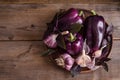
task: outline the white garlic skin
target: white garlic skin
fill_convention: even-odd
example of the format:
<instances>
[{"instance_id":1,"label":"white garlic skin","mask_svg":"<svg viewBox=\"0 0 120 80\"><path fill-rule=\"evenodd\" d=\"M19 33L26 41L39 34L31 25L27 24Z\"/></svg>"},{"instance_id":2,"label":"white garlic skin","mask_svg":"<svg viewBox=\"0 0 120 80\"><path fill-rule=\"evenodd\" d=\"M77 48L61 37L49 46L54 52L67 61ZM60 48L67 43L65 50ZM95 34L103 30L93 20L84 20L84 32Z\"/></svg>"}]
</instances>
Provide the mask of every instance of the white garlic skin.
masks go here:
<instances>
[{"instance_id":1,"label":"white garlic skin","mask_svg":"<svg viewBox=\"0 0 120 80\"><path fill-rule=\"evenodd\" d=\"M83 50L82 53L82 55L81 55L76 59L76 63L82 67L87 67L87 64L91 62L91 58L86 54L85 55L85 50Z\"/></svg>"}]
</instances>

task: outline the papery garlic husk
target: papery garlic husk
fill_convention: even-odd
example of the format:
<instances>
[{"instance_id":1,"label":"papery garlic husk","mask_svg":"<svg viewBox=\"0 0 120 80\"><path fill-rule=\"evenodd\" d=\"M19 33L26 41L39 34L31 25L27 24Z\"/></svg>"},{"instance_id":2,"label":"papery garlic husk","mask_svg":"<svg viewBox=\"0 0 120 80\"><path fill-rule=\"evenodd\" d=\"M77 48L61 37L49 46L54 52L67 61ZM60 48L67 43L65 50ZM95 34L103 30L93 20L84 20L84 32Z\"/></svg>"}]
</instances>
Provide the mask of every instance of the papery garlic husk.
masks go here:
<instances>
[{"instance_id":1,"label":"papery garlic husk","mask_svg":"<svg viewBox=\"0 0 120 80\"><path fill-rule=\"evenodd\" d=\"M102 52L102 50L98 50L94 52L95 57L97 58L101 56Z\"/></svg>"},{"instance_id":2,"label":"papery garlic husk","mask_svg":"<svg viewBox=\"0 0 120 80\"><path fill-rule=\"evenodd\" d=\"M49 35L46 39L45 37L44 42L48 47L52 48L56 48L57 47L57 43L56 39L58 35L59 34L53 34Z\"/></svg>"},{"instance_id":3,"label":"papery garlic husk","mask_svg":"<svg viewBox=\"0 0 120 80\"><path fill-rule=\"evenodd\" d=\"M81 54L76 60L76 63L82 67L87 67L87 64L91 62L91 60L90 55L89 57L86 53L85 55L85 50L83 50L82 52L82 56Z\"/></svg>"},{"instance_id":4,"label":"papery garlic husk","mask_svg":"<svg viewBox=\"0 0 120 80\"><path fill-rule=\"evenodd\" d=\"M87 67L92 70L94 69L95 65L95 57L92 62L91 60L91 62L87 64Z\"/></svg>"}]
</instances>

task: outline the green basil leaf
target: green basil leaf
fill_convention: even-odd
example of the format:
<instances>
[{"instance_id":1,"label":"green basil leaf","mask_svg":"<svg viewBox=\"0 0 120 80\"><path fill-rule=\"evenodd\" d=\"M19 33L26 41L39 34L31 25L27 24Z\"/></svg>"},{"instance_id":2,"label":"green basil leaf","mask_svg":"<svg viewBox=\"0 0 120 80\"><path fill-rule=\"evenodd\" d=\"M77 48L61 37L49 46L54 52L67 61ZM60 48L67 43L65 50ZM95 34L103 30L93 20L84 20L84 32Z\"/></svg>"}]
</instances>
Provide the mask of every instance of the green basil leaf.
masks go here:
<instances>
[{"instance_id":1,"label":"green basil leaf","mask_svg":"<svg viewBox=\"0 0 120 80\"><path fill-rule=\"evenodd\" d=\"M83 26L82 24L74 23L76 24L72 24L70 28L70 32L73 33L79 32L80 30Z\"/></svg>"},{"instance_id":2,"label":"green basil leaf","mask_svg":"<svg viewBox=\"0 0 120 80\"><path fill-rule=\"evenodd\" d=\"M57 42L58 46L62 48L62 49L66 49L66 47L63 35L59 34L56 40L57 40Z\"/></svg>"},{"instance_id":3,"label":"green basil leaf","mask_svg":"<svg viewBox=\"0 0 120 80\"><path fill-rule=\"evenodd\" d=\"M110 61L112 59L110 58L106 58L105 61L106 62Z\"/></svg>"},{"instance_id":4,"label":"green basil leaf","mask_svg":"<svg viewBox=\"0 0 120 80\"><path fill-rule=\"evenodd\" d=\"M106 72L107 71L108 73L109 68L108 70L108 66L107 63L103 62L105 63L102 63L102 65Z\"/></svg>"},{"instance_id":5,"label":"green basil leaf","mask_svg":"<svg viewBox=\"0 0 120 80\"><path fill-rule=\"evenodd\" d=\"M47 56L52 54L55 53L55 50L51 49L48 49L48 50L42 53L41 56Z\"/></svg>"},{"instance_id":6,"label":"green basil leaf","mask_svg":"<svg viewBox=\"0 0 120 80\"><path fill-rule=\"evenodd\" d=\"M101 59L100 62L103 62L101 63L106 62L107 62L111 60L112 59L108 58L105 57Z\"/></svg>"},{"instance_id":7,"label":"green basil leaf","mask_svg":"<svg viewBox=\"0 0 120 80\"><path fill-rule=\"evenodd\" d=\"M75 65L77 66L72 67L70 71L72 76L73 77L79 74L81 70L81 67L79 65Z\"/></svg>"}]
</instances>

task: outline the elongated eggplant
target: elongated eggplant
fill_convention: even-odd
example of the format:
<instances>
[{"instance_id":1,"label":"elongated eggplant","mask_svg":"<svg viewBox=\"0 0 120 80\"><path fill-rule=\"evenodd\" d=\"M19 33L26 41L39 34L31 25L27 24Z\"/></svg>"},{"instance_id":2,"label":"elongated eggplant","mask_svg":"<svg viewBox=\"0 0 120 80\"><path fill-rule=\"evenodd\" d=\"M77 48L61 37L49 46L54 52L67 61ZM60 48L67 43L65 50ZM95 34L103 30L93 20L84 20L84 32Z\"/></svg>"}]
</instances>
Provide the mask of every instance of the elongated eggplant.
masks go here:
<instances>
[{"instance_id":1,"label":"elongated eggplant","mask_svg":"<svg viewBox=\"0 0 120 80\"><path fill-rule=\"evenodd\" d=\"M106 28L105 22L103 17L98 15L95 15L87 17L84 23L85 31L85 36L87 45L90 47L90 53L92 53L99 49L100 49L101 43L103 39L105 32L105 26Z\"/></svg>"}]
</instances>

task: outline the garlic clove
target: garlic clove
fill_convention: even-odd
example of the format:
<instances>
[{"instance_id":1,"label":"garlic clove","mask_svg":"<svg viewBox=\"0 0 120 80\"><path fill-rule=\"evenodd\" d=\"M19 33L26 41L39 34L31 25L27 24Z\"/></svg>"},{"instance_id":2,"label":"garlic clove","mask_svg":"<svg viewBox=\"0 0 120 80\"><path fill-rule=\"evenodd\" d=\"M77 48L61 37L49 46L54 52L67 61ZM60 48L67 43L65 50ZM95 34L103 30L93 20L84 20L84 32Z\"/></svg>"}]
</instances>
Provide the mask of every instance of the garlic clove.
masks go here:
<instances>
[{"instance_id":1,"label":"garlic clove","mask_svg":"<svg viewBox=\"0 0 120 80\"><path fill-rule=\"evenodd\" d=\"M97 58L101 56L102 55L102 51L106 46L105 44L102 48L101 46L101 49L94 52L94 57Z\"/></svg>"},{"instance_id":2,"label":"garlic clove","mask_svg":"<svg viewBox=\"0 0 120 80\"><path fill-rule=\"evenodd\" d=\"M102 52L102 50L98 50L94 52L94 57L97 58L101 56Z\"/></svg>"}]
</instances>

